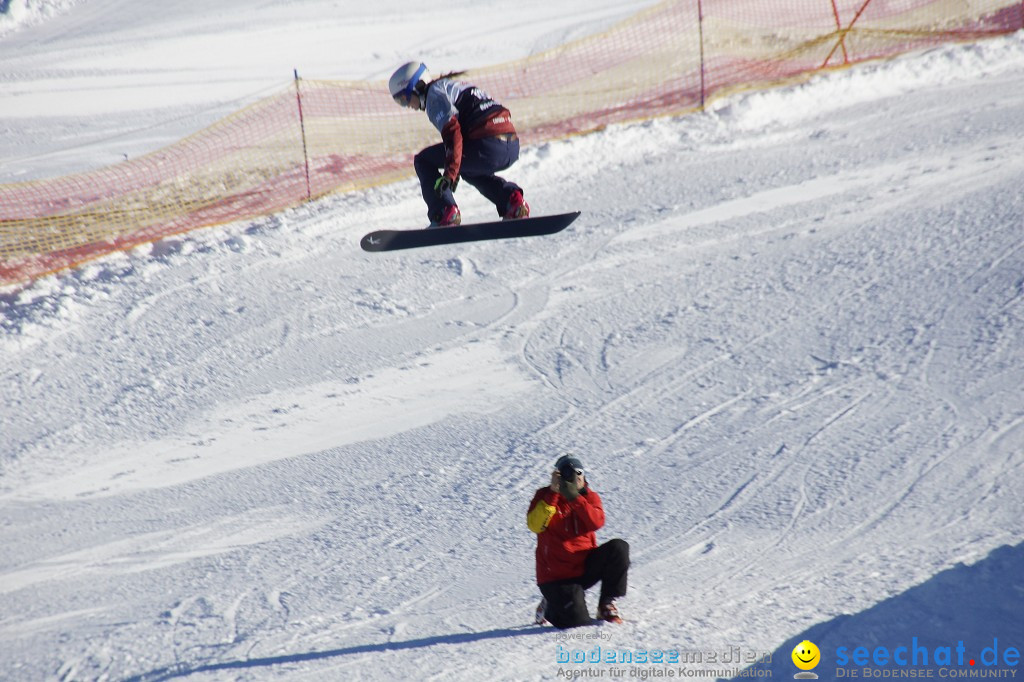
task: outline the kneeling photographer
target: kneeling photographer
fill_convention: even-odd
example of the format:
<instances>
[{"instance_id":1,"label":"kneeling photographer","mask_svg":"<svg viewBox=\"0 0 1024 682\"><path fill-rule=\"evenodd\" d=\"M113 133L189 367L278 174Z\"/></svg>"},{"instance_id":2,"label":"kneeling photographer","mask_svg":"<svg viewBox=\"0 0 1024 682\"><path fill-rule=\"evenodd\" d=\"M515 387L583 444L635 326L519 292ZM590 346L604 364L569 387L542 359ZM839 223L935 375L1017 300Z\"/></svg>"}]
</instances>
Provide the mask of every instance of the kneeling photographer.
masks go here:
<instances>
[{"instance_id":1,"label":"kneeling photographer","mask_svg":"<svg viewBox=\"0 0 1024 682\"><path fill-rule=\"evenodd\" d=\"M595 532L604 525L605 516L600 496L588 486L582 464L577 457L564 455L556 461L549 485L536 491L527 513L527 526L537 535L536 562L537 582L543 597L537 611L537 624L548 622L558 628L563 629L592 623L585 601L585 590L601 582L597 615L599 620L615 623L622 623L614 600L626 594L629 559L629 545L621 539L614 539L598 546Z\"/></svg>"}]
</instances>

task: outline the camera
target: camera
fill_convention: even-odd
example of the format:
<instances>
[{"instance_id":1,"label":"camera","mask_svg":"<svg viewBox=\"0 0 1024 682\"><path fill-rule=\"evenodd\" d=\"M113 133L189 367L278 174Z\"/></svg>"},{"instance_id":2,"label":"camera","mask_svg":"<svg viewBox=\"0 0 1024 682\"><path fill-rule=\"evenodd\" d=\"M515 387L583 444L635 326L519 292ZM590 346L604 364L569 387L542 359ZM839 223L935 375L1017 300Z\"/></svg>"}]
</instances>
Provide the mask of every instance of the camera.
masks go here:
<instances>
[{"instance_id":1,"label":"camera","mask_svg":"<svg viewBox=\"0 0 1024 682\"><path fill-rule=\"evenodd\" d=\"M575 481L576 476L584 473L582 468L577 468L573 462L565 462L558 470L561 479L565 481Z\"/></svg>"}]
</instances>

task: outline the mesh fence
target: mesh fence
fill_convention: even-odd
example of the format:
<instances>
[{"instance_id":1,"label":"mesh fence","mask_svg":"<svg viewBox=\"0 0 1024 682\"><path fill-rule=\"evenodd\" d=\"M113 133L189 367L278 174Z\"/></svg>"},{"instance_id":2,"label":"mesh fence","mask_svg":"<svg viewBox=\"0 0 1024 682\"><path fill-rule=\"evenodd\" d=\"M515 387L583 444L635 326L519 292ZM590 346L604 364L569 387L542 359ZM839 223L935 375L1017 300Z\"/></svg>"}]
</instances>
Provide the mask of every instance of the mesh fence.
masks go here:
<instances>
[{"instance_id":1,"label":"mesh fence","mask_svg":"<svg viewBox=\"0 0 1024 682\"><path fill-rule=\"evenodd\" d=\"M331 192L344 192L390 182L410 175L412 154L438 137L425 118L394 106L383 83L296 80L294 86L262 100L173 145L147 155L96 171L46 180L0 186L0 285L23 282L103 255L197 228L263 216ZM467 76L509 107L525 145L597 129L609 124L697 110L713 95L735 89L760 87L800 75L940 44L1008 33L1024 28L1024 0L670 0L645 9L608 30L522 60L476 71Z\"/></svg>"}]
</instances>

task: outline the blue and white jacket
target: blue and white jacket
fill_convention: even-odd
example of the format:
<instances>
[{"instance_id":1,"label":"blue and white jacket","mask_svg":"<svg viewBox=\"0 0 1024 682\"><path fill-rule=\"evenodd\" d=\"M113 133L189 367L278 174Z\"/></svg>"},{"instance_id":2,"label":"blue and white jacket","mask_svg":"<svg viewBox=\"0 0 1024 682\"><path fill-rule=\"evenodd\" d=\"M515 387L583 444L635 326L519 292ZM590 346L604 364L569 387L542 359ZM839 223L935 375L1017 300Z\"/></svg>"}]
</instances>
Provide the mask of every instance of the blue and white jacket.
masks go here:
<instances>
[{"instance_id":1,"label":"blue and white jacket","mask_svg":"<svg viewBox=\"0 0 1024 682\"><path fill-rule=\"evenodd\" d=\"M441 133L446 153L446 164L444 175L453 184L459 176L462 157L463 139L472 140L501 135L516 135L509 111L491 98L481 89L471 84L449 78L441 78L427 85L424 109L430 121Z\"/></svg>"}]
</instances>

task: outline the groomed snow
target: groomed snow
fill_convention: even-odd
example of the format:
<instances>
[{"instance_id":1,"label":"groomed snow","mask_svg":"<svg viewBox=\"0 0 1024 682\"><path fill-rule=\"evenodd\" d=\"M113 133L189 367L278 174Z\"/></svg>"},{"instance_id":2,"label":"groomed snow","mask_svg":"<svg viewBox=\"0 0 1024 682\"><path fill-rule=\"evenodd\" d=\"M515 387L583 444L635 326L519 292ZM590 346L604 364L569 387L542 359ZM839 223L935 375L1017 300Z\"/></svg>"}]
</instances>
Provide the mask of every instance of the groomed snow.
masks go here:
<instances>
[{"instance_id":1,"label":"groomed snow","mask_svg":"<svg viewBox=\"0 0 1024 682\"><path fill-rule=\"evenodd\" d=\"M4 680L561 679L667 667L559 662L563 651L773 652L773 677L791 680L793 643L810 637L829 655L838 645L965 644L971 657L993 642L1024 649L1024 505L1024 33L822 75L802 85L720 100L705 114L633 125L529 148L507 175L523 184L535 212L585 211L576 223L558 236L368 255L357 244L368 229L419 225L424 212L413 181L312 203L276 216L162 241L0 294L0 674ZM2 138L4 181L113 163L118 150L164 144L175 129L202 124L216 107L268 86L259 54L214 68L222 87L207 90L198 64L175 107L127 94L111 101L110 54L137 46L115 74L128 91L151 86L169 58L205 42L255 41L272 23L284 53L335 2L243 4L232 0L208 16L187 2L157 13L129 2L79 3L43 23L28 23L0 39L0 59L12 69L0 87L0 118L7 129L41 134ZM559 453L577 452L609 514L599 538L623 537L633 546L625 625L594 628L588 641L529 626L537 599L526 505ZM481 34L473 25L508 23L506 3L462 2L451 41L423 38L424 10L404 0L385 0L354 15L364 41L332 41L310 68L323 77L379 77L409 54L452 67L518 57L572 33L574 11L594 30L616 17L618 2L525 3L522 33ZM458 195L466 220L489 218L491 209L467 187ZM667 668L722 671L745 666L703 664ZM71 149L61 135L76 129L88 143ZM68 102L68 109L36 117L45 102Z\"/></svg>"}]
</instances>

